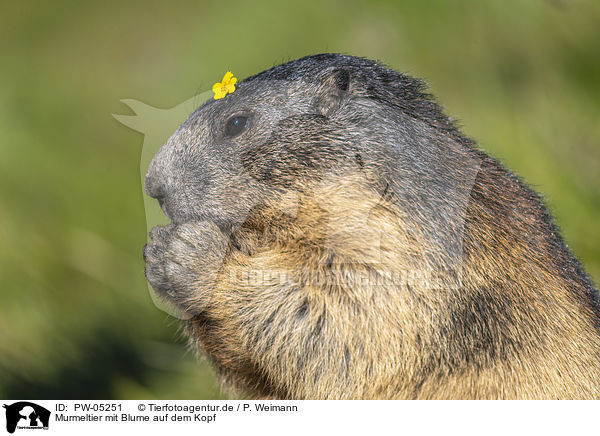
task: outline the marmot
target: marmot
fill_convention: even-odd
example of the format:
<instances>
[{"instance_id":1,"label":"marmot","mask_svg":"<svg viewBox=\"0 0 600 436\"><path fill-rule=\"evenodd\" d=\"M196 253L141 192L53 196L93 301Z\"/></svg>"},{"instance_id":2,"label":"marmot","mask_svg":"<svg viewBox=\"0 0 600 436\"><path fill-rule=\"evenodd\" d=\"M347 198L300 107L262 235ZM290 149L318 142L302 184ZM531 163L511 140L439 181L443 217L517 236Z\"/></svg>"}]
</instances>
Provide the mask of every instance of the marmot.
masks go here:
<instances>
[{"instance_id":1,"label":"marmot","mask_svg":"<svg viewBox=\"0 0 600 436\"><path fill-rule=\"evenodd\" d=\"M201 105L156 154L146 176L146 192L158 200L173 224L153 229L144 251L147 279L157 292L189 315L187 327L192 343L207 355L225 382L255 398L298 399L600 399L600 306L597 290L564 243L540 197L462 133L425 90L424 83L368 59L336 54L319 54L285 63L243 80L233 94Z\"/></svg>"}]
</instances>

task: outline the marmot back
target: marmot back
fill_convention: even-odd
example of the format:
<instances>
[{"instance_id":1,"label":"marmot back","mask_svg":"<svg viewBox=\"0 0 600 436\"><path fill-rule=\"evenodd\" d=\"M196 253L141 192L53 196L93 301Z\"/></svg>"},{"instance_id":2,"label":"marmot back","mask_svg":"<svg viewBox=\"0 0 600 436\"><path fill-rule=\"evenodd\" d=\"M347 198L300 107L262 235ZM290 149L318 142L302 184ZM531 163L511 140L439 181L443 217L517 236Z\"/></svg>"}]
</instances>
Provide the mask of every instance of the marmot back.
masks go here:
<instances>
[{"instance_id":1,"label":"marmot back","mask_svg":"<svg viewBox=\"0 0 600 436\"><path fill-rule=\"evenodd\" d=\"M146 178L146 192L159 200L172 225L155 228L145 249L146 275L154 290L192 318L186 323L192 344L207 355L228 385L259 398L306 399L443 399L511 399L600 398L600 307L597 291L562 240L539 196L461 133L425 91L423 83L366 59L334 54L305 57L276 67L242 81L234 93L200 106L154 157Z\"/></svg>"}]
</instances>

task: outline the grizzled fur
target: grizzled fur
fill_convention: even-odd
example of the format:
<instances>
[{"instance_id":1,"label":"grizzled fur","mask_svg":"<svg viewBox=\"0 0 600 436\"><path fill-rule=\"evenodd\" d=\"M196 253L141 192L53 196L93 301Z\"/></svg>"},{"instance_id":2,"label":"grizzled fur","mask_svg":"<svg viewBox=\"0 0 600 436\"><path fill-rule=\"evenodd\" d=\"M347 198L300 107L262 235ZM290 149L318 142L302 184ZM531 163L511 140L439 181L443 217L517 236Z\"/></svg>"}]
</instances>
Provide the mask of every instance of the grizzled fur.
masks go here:
<instances>
[{"instance_id":1,"label":"grizzled fur","mask_svg":"<svg viewBox=\"0 0 600 436\"><path fill-rule=\"evenodd\" d=\"M144 252L147 278L156 291L191 317L186 323L192 344L205 353L228 385L259 398L329 399L374 398L471 399L494 398L600 398L600 309L597 292L562 240L540 198L522 182L463 136L423 89L423 83L369 60L334 54L323 54L288 62L242 81L233 95L207 103L194 112L156 155L147 173L146 191L160 201L172 224L154 229ZM237 116L242 128L232 131L228 121Z\"/></svg>"}]
</instances>

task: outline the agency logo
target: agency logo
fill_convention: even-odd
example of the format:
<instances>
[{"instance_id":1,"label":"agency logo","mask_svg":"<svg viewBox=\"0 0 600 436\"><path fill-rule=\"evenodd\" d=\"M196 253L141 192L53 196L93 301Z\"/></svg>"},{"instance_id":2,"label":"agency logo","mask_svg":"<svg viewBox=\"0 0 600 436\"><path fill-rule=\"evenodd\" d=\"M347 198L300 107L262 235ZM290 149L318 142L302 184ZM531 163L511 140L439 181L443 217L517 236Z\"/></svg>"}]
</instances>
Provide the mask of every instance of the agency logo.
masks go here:
<instances>
[{"instance_id":1,"label":"agency logo","mask_svg":"<svg viewBox=\"0 0 600 436\"><path fill-rule=\"evenodd\" d=\"M43 407L31 402L22 401L7 405L2 405L6 410L6 428L9 433L14 433L15 429L48 429L50 416L51 412Z\"/></svg>"}]
</instances>

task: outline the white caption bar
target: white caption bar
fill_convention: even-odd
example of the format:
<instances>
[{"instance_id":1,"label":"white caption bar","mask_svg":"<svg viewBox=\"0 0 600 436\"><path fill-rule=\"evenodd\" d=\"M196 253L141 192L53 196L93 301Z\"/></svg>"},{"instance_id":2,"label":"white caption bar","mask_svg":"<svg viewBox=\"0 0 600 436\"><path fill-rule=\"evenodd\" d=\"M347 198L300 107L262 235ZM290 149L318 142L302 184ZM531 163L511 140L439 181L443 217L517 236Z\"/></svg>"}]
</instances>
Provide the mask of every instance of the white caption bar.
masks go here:
<instances>
[{"instance_id":1,"label":"white caption bar","mask_svg":"<svg viewBox=\"0 0 600 436\"><path fill-rule=\"evenodd\" d=\"M355 435L386 434L487 435L562 433L577 434L596 428L597 411L600 405L596 402L547 402L405 401L189 401L82 401L3 400L2 423L4 434L47 436L55 435L101 435L142 434L147 435L204 434L225 435L236 434L245 435L332 434Z\"/></svg>"}]
</instances>

